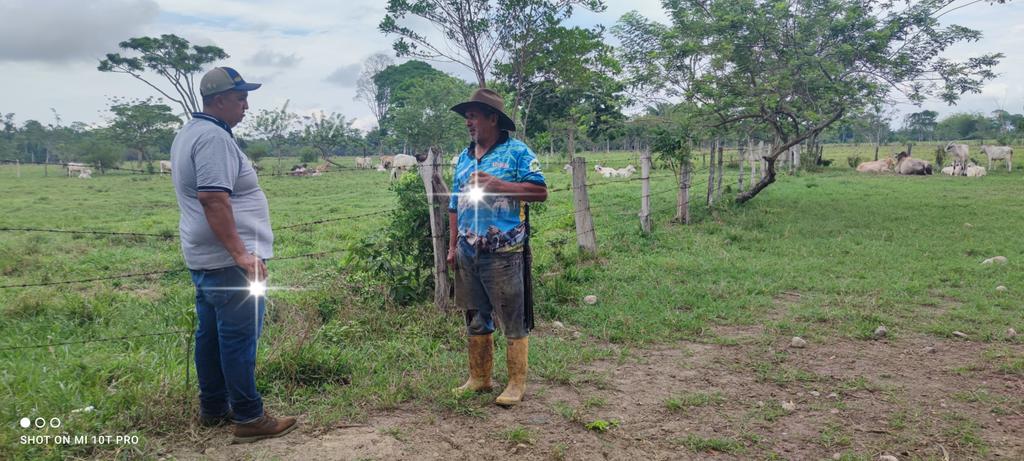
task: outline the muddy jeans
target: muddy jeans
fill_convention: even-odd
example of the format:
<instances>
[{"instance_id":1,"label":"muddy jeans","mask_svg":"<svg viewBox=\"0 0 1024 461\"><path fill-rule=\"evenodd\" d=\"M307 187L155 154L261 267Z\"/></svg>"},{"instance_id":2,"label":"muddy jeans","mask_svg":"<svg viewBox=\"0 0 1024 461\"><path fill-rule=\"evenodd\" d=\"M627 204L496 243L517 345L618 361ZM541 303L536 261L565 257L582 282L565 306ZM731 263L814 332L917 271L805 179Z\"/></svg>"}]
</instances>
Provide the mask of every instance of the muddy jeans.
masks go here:
<instances>
[{"instance_id":1,"label":"muddy jeans","mask_svg":"<svg viewBox=\"0 0 1024 461\"><path fill-rule=\"evenodd\" d=\"M508 339L517 339L528 336L529 332L525 327L524 314L523 269L523 252L494 253L477 251L463 239L459 239L456 255L455 287L456 295L456 305L466 312L467 331L469 335L486 335L495 331L495 316L499 327Z\"/></svg>"}]
</instances>

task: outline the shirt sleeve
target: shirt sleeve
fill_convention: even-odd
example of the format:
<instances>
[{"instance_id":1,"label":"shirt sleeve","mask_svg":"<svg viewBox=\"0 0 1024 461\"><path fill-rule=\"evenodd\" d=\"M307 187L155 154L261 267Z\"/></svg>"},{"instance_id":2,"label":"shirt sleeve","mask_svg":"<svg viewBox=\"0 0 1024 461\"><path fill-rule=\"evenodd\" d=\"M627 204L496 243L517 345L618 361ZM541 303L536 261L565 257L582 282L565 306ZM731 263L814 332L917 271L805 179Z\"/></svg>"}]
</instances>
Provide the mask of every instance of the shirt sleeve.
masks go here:
<instances>
[{"instance_id":1,"label":"shirt sleeve","mask_svg":"<svg viewBox=\"0 0 1024 461\"><path fill-rule=\"evenodd\" d=\"M458 201L459 197L458 194L461 190L461 186L458 174L461 163L462 155L460 154L456 163L455 171L453 175L452 186L450 193L449 210L451 212L458 212Z\"/></svg>"},{"instance_id":2,"label":"shirt sleeve","mask_svg":"<svg viewBox=\"0 0 1024 461\"><path fill-rule=\"evenodd\" d=\"M540 163L535 154L529 147L525 147L524 152L520 154L517 164L517 176L520 182L526 182L543 186L547 185L541 167Z\"/></svg>"},{"instance_id":3,"label":"shirt sleeve","mask_svg":"<svg viewBox=\"0 0 1024 461\"><path fill-rule=\"evenodd\" d=\"M202 192L216 191L229 193L233 191L240 167L240 162L238 156L234 154L235 150L229 143L233 143L233 139L217 136L207 136L197 141L194 152L194 160L196 176L196 190Z\"/></svg>"}]
</instances>

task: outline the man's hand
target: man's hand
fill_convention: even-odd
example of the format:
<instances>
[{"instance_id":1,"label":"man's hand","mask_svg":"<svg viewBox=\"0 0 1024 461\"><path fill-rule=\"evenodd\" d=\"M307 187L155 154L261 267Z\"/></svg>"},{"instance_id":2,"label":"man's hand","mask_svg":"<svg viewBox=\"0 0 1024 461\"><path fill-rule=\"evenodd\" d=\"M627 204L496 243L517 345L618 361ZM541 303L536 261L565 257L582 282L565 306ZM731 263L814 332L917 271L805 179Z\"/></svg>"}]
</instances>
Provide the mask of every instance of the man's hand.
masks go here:
<instances>
[{"instance_id":1,"label":"man's hand","mask_svg":"<svg viewBox=\"0 0 1024 461\"><path fill-rule=\"evenodd\" d=\"M453 245L448 251L446 261L447 259L447 266L450 270L454 270L456 267L456 249Z\"/></svg>"},{"instance_id":2,"label":"man's hand","mask_svg":"<svg viewBox=\"0 0 1024 461\"><path fill-rule=\"evenodd\" d=\"M236 258L236 264L246 270L247 278L250 282L261 281L265 281L267 277L267 269L263 260L255 255L246 253L243 256Z\"/></svg>"},{"instance_id":3,"label":"man's hand","mask_svg":"<svg viewBox=\"0 0 1024 461\"><path fill-rule=\"evenodd\" d=\"M501 186L506 183L506 182L494 176L482 171L475 171L470 177L470 183L475 185L485 192L492 193L498 193L502 192Z\"/></svg>"}]
</instances>

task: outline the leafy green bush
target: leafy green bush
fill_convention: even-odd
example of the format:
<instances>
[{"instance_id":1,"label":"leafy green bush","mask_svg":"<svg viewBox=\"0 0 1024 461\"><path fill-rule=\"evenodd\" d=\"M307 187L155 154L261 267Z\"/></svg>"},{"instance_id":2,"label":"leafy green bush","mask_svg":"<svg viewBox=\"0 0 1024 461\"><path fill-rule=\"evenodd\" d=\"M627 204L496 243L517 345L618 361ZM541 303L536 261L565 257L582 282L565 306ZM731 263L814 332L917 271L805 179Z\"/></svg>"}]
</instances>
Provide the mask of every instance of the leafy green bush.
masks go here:
<instances>
[{"instance_id":1,"label":"leafy green bush","mask_svg":"<svg viewBox=\"0 0 1024 461\"><path fill-rule=\"evenodd\" d=\"M853 156L848 156L847 159L848 163L851 168L856 168L861 162L861 157L857 155L851 155Z\"/></svg>"},{"instance_id":2,"label":"leafy green bush","mask_svg":"<svg viewBox=\"0 0 1024 461\"><path fill-rule=\"evenodd\" d=\"M391 185L390 189L396 193L398 206L391 214L391 222L381 235L372 235L351 246L346 263L352 267L371 273L384 288L387 301L396 305L405 306L427 299L433 286L433 251L430 232L429 214L424 187L419 176L414 173L406 173Z\"/></svg>"}]
</instances>

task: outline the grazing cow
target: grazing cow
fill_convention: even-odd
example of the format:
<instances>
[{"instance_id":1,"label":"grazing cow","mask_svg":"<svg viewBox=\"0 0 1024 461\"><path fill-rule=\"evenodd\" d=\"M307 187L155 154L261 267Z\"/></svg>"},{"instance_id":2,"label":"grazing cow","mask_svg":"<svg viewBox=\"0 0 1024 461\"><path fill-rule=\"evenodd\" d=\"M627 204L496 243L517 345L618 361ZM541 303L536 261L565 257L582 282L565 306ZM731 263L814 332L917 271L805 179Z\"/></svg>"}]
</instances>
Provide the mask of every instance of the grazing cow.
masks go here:
<instances>
[{"instance_id":1,"label":"grazing cow","mask_svg":"<svg viewBox=\"0 0 1024 461\"><path fill-rule=\"evenodd\" d=\"M380 156L380 159L381 163L385 169L390 169L394 160L395 156Z\"/></svg>"},{"instance_id":2,"label":"grazing cow","mask_svg":"<svg viewBox=\"0 0 1024 461\"><path fill-rule=\"evenodd\" d=\"M355 160L356 167L360 169L367 169L372 168L372 157L356 157Z\"/></svg>"},{"instance_id":3,"label":"grazing cow","mask_svg":"<svg viewBox=\"0 0 1024 461\"><path fill-rule=\"evenodd\" d=\"M572 174L572 171L573 169L571 164L565 164L563 168L563 171L567 172L568 174Z\"/></svg>"},{"instance_id":4,"label":"grazing cow","mask_svg":"<svg viewBox=\"0 0 1024 461\"><path fill-rule=\"evenodd\" d=\"M613 168L601 166L600 164L595 164L595 171L599 173L604 177L609 178L613 176L617 173L617 170Z\"/></svg>"},{"instance_id":5,"label":"grazing cow","mask_svg":"<svg viewBox=\"0 0 1024 461\"><path fill-rule=\"evenodd\" d=\"M171 173L172 167L171 162L166 160L159 161L160 174L169 173Z\"/></svg>"},{"instance_id":6,"label":"grazing cow","mask_svg":"<svg viewBox=\"0 0 1024 461\"><path fill-rule=\"evenodd\" d=\"M87 168L82 170L78 176L81 179L90 179L92 170Z\"/></svg>"},{"instance_id":7,"label":"grazing cow","mask_svg":"<svg viewBox=\"0 0 1024 461\"><path fill-rule=\"evenodd\" d=\"M864 162L856 166L856 171L864 173L879 173L893 170L895 160L892 158L884 158L876 161Z\"/></svg>"},{"instance_id":8,"label":"grazing cow","mask_svg":"<svg viewBox=\"0 0 1024 461\"><path fill-rule=\"evenodd\" d=\"M404 154L398 154L393 157L393 161L391 163L391 179L394 180L399 176L399 171L406 171L416 166L417 162L416 158L410 155Z\"/></svg>"},{"instance_id":9,"label":"grazing cow","mask_svg":"<svg viewBox=\"0 0 1024 461\"><path fill-rule=\"evenodd\" d=\"M1006 159L1007 171L1012 171L1012 148L1009 146L996 146L982 145L981 150L988 158L989 164L987 169L992 169L992 160L997 160Z\"/></svg>"},{"instance_id":10,"label":"grazing cow","mask_svg":"<svg viewBox=\"0 0 1024 461\"><path fill-rule=\"evenodd\" d=\"M304 163L300 165L294 165L290 171L290 174L294 176L305 176L307 173L307 165L308 164Z\"/></svg>"},{"instance_id":11,"label":"grazing cow","mask_svg":"<svg viewBox=\"0 0 1024 461\"><path fill-rule=\"evenodd\" d=\"M906 175L932 175L932 167L929 162L911 157L907 152L901 152L896 155L895 162L895 170L897 174Z\"/></svg>"},{"instance_id":12,"label":"grazing cow","mask_svg":"<svg viewBox=\"0 0 1024 461\"><path fill-rule=\"evenodd\" d=\"M68 177L71 177L73 173L81 173L89 167L86 164L80 163L69 162L65 164L65 169L67 167Z\"/></svg>"}]
</instances>

